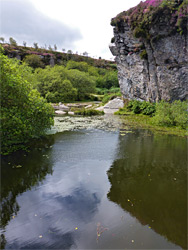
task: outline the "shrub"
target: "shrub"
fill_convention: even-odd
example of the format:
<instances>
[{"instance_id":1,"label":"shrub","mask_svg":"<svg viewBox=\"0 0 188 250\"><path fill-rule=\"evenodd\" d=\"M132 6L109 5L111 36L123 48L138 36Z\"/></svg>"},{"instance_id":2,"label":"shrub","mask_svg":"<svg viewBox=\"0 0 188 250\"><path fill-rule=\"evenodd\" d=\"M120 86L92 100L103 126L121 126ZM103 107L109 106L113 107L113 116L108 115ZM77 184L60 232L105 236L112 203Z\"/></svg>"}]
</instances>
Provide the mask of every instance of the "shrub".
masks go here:
<instances>
[{"instance_id":1,"label":"shrub","mask_svg":"<svg viewBox=\"0 0 188 250\"><path fill-rule=\"evenodd\" d=\"M133 111L133 113L138 114L143 113L141 114L148 115L153 115L155 112L155 105L154 103L150 103L145 101L142 102L137 100L132 100L127 104L127 108L129 111Z\"/></svg>"},{"instance_id":2,"label":"shrub","mask_svg":"<svg viewBox=\"0 0 188 250\"><path fill-rule=\"evenodd\" d=\"M187 124L188 120L187 108L187 104L186 102L176 101L171 104L163 101L160 101L162 102L156 104L156 112L154 117L153 118L153 122L158 125L165 126L178 126L182 128L182 129L186 129Z\"/></svg>"},{"instance_id":3,"label":"shrub","mask_svg":"<svg viewBox=\"0 0 188 250\"><path fill-rule=\"evenodd\" d=\"M35 69L36 68L44 68L44 65L41 59L38 55L32 54L30 55L28 55L24 58L24 62L30 66L31 67Z\"/></svg>"},{"instance_id":4,"label":"shrub","mask_svg":"<svg viewBox=\"0 0 188 250\"><path fill-rule=\"evenodd\" d=\"M154 114L156 110L155 103L151 103L144 101L141 103L141 110L142 114L147 115L153 115Z\"/></svg>"},{"instance_id":5,"label":"shrub","mask_svg":"<svg viewBox=\"0 0 188 250\"><path fill-rule=\"evenodd\" d=\"M141 102L136 100L133 100L129 101L129 102L127 106L127 108L129 111L133 111L136 115L137 114L141 113L142 109L141 108Z\"/></svg>"}]
</instances>

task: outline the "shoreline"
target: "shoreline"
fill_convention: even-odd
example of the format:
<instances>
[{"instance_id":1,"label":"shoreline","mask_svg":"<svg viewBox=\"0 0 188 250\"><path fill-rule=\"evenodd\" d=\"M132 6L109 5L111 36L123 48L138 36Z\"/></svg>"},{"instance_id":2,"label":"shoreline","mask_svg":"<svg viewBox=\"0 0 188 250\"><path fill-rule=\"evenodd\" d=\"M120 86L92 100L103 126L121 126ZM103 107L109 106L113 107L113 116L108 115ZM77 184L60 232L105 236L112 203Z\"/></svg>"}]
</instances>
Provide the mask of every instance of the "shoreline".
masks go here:
<instances>
[{"instance_id":1,"label":"shoreline","mask_svg":"<svg viewBox=\"0 0 188 250\"><path fill-rule=\"evenodd\" d=\"M181 129L178 127L169 127L156 125L152 123L151 119L152 117L140 114L134 114L130 112L125 113L127 114L114 114L117 116L124 118L124 123L126 126L130 126L134 128L148 129L152 131L152 132L169 135L174 135L183 137L187 137L188 135L188 131L183 129Z\"/></svg>"}]
</instances>

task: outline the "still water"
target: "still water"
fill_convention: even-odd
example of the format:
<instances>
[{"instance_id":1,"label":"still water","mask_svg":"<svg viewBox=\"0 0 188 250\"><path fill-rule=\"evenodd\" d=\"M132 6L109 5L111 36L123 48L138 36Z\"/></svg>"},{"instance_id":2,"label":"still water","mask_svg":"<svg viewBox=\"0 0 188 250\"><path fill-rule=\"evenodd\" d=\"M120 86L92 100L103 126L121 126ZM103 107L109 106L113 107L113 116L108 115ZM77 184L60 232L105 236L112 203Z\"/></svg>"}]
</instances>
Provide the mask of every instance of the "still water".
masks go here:
<instances>
[{"instance_id":1,"label":"still water","mask_svg":"<svg viewBox=\"0 0 188 250\"><path fill-rule=\"evenodd\" d=\"M108 121L103 127L96 122L96 118L88 118L86 128L81 125L49 136L41 141L28 153L21 152L2 158L1 185L2 206L1 223L1 239L2 248L9 249L187 249L187 151L186 139L175 136L160 135L154 134L150 131L124 127L118 120L111 128ZM60 119L55 121L57 125L64 121ZM76 118L72 118L72 124ZM82 122L77 120L77 124Z\"/></svg>"}]
</instances>

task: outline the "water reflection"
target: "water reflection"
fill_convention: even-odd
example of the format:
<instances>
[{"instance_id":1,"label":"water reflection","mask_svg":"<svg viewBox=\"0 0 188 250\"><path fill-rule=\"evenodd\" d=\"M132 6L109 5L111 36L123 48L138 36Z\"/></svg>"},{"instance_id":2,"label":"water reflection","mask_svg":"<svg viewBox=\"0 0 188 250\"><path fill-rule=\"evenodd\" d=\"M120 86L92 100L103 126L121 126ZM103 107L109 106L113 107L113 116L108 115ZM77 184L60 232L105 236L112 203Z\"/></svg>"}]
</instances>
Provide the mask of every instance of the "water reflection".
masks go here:
<instances>
[{"instance_id":1,"label":"water reflection","mask_svg":"<svg viewBox=\"0 0 188 250\"><path fill-rule=\"evenodd\" d=\"M92 244L96 245L96 226L95 217L101 204L101 201L109 189L109 185L106 172L113 161L118 140L118 133L114 132L106 132L98 130L83 131L61 133L51 136L52 142L47 145L40 146L25 156L24 155L16 154L3 160L3 171L2 175L3 197L4 202L3 211L3 235L5 235L7 242L2 243L2 248L11 249L69 249L78 247L80 243L79 239L82 233L88 236L88 225L92 224L93 235ZM14 199L9 199L11 193ZM16 168L17 164L23 167ZM17 203L18 209L14 209Z\"/></svg>"},{"instance_id":2,"label":"water reflection","mask_svg":"<svg viewBox=\"0 0 188 250\"><path fill-rule=\"evenodd\" d=\"M53 136L44 138L40 141L35 144L35 148L29 153L21 151L8 156L3 156L1 159L1 205L0 209L1 215L1 231L3 231L10 220L18 214L20 207L17 201L17 196L26 191L31 189L31 187L36 186L43 180L44 180L47 174L52 174L52 165L50 159L51 148L54 142ZM1 248L4 248L6 241L4 234L1 234Z\"/></svg>"},{"instance_id":3,"label":"water reflection","mask_svg":"<svg viewBox=\"0 0 188 250\"><path fill-rule=\"evenodd\" d=\"M119 151L116 158L108 172L108 175L111 186L110 190L107 196L112 201L118 204L124 209L137 218L142 225L147 225L161 235L165 236L169 240L187 250L187 205L186 201L187 197L187 168L187 161L186 157L187 151L186 139L170 136L160 136L154 135L148 131L144 131L138 130L133 134L129 134L124 137L120 136Z\"/></svg>"}]
</instances>

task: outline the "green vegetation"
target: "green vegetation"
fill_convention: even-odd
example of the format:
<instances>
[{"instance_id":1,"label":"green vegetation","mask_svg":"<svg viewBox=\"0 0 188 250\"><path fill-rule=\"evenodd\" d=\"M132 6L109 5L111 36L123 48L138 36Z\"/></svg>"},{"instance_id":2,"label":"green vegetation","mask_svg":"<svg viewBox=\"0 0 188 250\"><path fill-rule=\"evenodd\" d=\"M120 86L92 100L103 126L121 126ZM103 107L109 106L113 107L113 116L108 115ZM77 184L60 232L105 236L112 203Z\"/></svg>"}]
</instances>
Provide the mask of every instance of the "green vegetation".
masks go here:
<instances>
[{"instance_id":1,"label":"green vegetation","mask_svg":"<svg viewBox=\"0 0 188 250\"><path fill-rule=\"evenodd\" d=\"M103 115L104 115L104 112L102 111L91 109L86 110L88 109L83 109L81 110L75 111L76 116L77 115L88 116Z\"/></svg>"},{"instance_id":2,"label":"green vegetation","mask_svg":"<svg viewBox=\"0 0 188 250\"><path fill-rule=\"evenodd\" d=\"M128 123L135 125L141 126L147 128L153 128L159 130L167 131L170 133L180 135L186 135L186 130L188 125L187 102L176 101L172 103L169 103L162 101L156 104L147 102L141 102L136 100L132 100L127 103L124 108L122 108L114 114L120 115L124 115Z\"/></svg>"},{"instance_id":3,"label":"green vegetation","mask_svg":"<svg viewBox=\"0 0 188 250\"><path fill-rule=\"evenodd\" d=\"M20 65L18 60L9 59L0 52L0 70L1 92L1 137L1 154L7 154L16 150L20 148L23 148L23 144L27 143L31 138L35 138L40 136L44 134L46 129L50 128L51 125L53 125L53 110L51 105L47 104L46 100L42 98L37 90L33 88L33 79L32 70L24 64ZM31 78L31 82L27 81Z\"/></svg>"},{"instance_id":4,"label":"green vegetation","mask_svg":"<svg viewBox=\"0 0 188 250\"><path fill-rule=\"evenodd\" d=\"M156 110L155 115L153 118L153 122L158 125L162 126L166 126L170 127L174 126L179 127L182 129L186 129L186 128L188 124L188 107L187 102L175 101L172 103L167 103L163 101L160 101L162 102L156 104Z\"/></svg>"},{"instance_id":5,"label":"green vegetation","mask_svg":"<svg viewBox=\"0 0 188 250\"><path fill-rule=\"evenodd\" d=\"M116 65L109 61L103 60L99 60L83 57L70 53L61 53L51 50L51 52L38 48L38 44L34 43L35 49L26 47L26 42L24 42L24 47L18 46L15 40L11 37L10 41L11 45L3 44L5 50L1 49L1 136L2 140L1 149L2 154L7 154L25 147L32 138L37 138L45 133L45 130L49 128L53 123L53 117L54 111L51 106L47 102L51 103L85 101L95 101L102 100L104 93L115 93L119 91ZM83 110L78 114L87 115L100 115L104 112L96 111L91 109L89 110ZM51 65L55 67L49 66L50 60L54 61ZM18 57L22 60L18 60L13 57ZM9 59L6 55L14 58Z\"/></svg>"},{"instance_id":6,"label":"green vegetation","mask_svg":"<svg viewBox=\"0 0 188 250\"><path fill-rule=\"evenodd\" d=\"M9 44L5 43L4 42L4 38L2 37L1 36L0 40L4 49L4 54L13 57L20 56L22 61L28 55L36 55L41 59L42 63L46 66L50 65L50 61L53 61L55 65L62 65L66 66L67 64L71 65L69 61L81 63L81 62L86 63L90 66L92 66L95 68L100 69L113 70L117 70L117 68L116 64L112 61L107 60L103 59L96 59L86 56L75 54L72 51L68 50L66 54L64 49L63 48L63 52L56 51L54 47L54 49L50 46L49 45L49 49L41 48L37 48L27 47L25 41L23 42L23 46L17 45L17 44L14 39L12 38L14 41L10 40ZM80 70L81 65L78 69Z\"/></svg>"},{"instance_id":7,"label":"green vegetation","mask_svg":"<svg viewBox=\"0 0 188 250\"><path fill-rule=\"evenodd\" d=\"M150 115L150 116L154 114L156 109L155 106L156 106L155 103L151 103L144 101L143 102L135 100L131 100L127 105L127 109L130 111L133 111L133 113L138 114L142 113L142 114L146 115Z\"/></svg>"},{"instance_id":8,"label":"green vegetation","mask_svg":"<svg viewBox=\"0 0 188 250\"><path fill-rule=\"evenodd\" d=\"M67 102L89 100L98 100L98 98L93 96L95 93L100 95L108 92L115 93L119 88L115 88L112 86L117 86L118 82L117 77L117 71L113 71L104 69L99 69L89 65L85 62L75 62L69 61L66 67L57 65L53 67L48 66L44 69L39 68L35 70L36 87L43 97L47 99L49 103L50 102ZM104 88L100 88L101 85Z\"/></svg>"},{"instance_id":9,"label":"green vegetation","mask_svg":"<svg viewBox=\"0 0 188 250\"><path fill-rule=\"evenodd\" d=\"M46 50L38 48L36 49L19 46L12 46L7 44L3 44L4 48L4 54L13 57L20 56L22 62L25 62L29 66L33 68L34 86L47 101L55 103L62 102L87 101L95 101L102 100L104 94L108 93L116 93L119 86L117 74L117 68L114 63L106 60L98 60L83 56L76 55L71 52L63 53L51 50ZM50 67L50 61L54 66L55 67Z\"/></svg>"},{"instance_id":10,"label":"green vegetation","mask_svg":"<svg viewBox=\"0 0 188 250\"><path fill-rule=\"evenodd\" d=\"M102 103L105 104L110 100L114 99L116 97L121 96L121 93L119 92L115 92L117 93L109 93L105 94L102 100Z\"/></svg>"},{"instance_id":11,"label":"green vegetation","mask_svg":"<svg viewBox=\"0 0 188 250\"><path fill-rule=\"evenodd\" d=\"M34 54L30 54L32 55L28 55L24 58L24 62L29 66L35 69L36 68L40 68L38 67L43 68L44 68L44 64L39 56Z\"/></svg>"},{"instance_id":12,"label":"green vegetation","mask_svg":"<svg viewBox=\"0 0 188 250\"><path fill-rule=\"evenodd\" d=\"M147 59L148 57L146 50L145 49L141 51L143 52L140 53L140 58L143 59Z\"/></svg>"},{"instance_id":13,"label":"green vegetation","mask_svg":"<svg viewBox=\"0 0 188 250\"><path fill-rule=\"evenodd\" d=\"M127 11L124 11L111 20L111 25L116 27L121 30L123 22L127 22L130 26L136 38L144 38L149 39L151 38L151 34L149 31L154 24L164 22L169 28L168 32L170 34L174 32L178 32L181 34L187 34L187 26L188 12L187 8L188 4L188 0L147 0L143 2L142 1L136 6L132 8Z\"/></svg>"}]
</instances>

